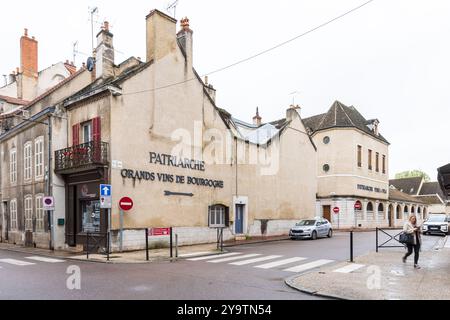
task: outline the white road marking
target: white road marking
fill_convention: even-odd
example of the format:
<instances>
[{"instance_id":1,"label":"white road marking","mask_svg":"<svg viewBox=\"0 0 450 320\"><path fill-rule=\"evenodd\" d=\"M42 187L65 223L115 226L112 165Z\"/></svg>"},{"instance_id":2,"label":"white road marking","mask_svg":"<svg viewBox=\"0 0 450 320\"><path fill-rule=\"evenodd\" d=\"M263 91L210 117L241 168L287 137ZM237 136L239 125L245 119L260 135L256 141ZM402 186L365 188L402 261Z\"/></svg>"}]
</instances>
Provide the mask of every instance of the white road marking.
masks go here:
<instances>
[{"instance_id":1,"label":"white road marking","mask_svg":"<svg viewBox=\"0 0 450 320\"><path fill-rule=\"evenodd\" d=\"M41 262L52 263L59 263L66 262L63 260L55 259L43 257L35 256L31 257L26 257L25 259L37 261Z\"/></svg>"},{"instance_id":2,"label":"white road marking","mask_svg":"<svg viewBox=\"0 0 450 320\"><path fill-rule=\"evenodd\" d=\"M210 252L195 252L197 253L192 253L179 255L179 257L184 258L200 256L206 255L212 253Z\"/></svg>"},{"instance_id":3,"label":"white road marking","mask_svg":"<svg viewBox=\"0 0 450 320\"><path fill-rule=\"evenodd\" d=\"M300 273L310 269L312 269L334 262L333 260L328 260L322 259L309 263L308 263L294 267L288 269L282 270L288 272Z\"/></svg>"},{"instance_id":4,"label":"white road marking","mask_svg":"<svg viewBox=\"0 0 450 320\"><path fill-rule=\"evenodd\" d=\"M247 260L231 263L229 264L239 266L251 264L266 261L280 258L283 256L275 255L271 255L273 256L269 256L258 258Z\"/></svg>"},{"instance_id":5,"label":"white road marking","mask_svg":"<svg viewBox=\"0 0 450 320\"><path fill-rule=\"evenodd\" d=\"M346 266L333 271L335 273L351 273L360 269L364 267L365 267L365 265L357 264L350 264Z\"/></svg>"},{"instance_id":6,"label":"white road marking","mask_svg":"<svg viewBox=\"0 0 450 320\"><path fill-rule=\"evenodd\" d=\"M254 267L256 268L265 269L269 269L285 265L301 261L305 260L308 258L298 257L293 257L295 258L291 258L283 260L277 261L270 263L265 264L257 266Z\"/></svg>"},{"instance_id":7,"label":"white road marking","mask_svg":"<svg viewBox=\"0 0 450 320\"><path fill-rule=\"evenodd\" d=\"M35 265L35 263L32 263L18 260L12 259L0 259L0 263L4 263L13 265L22 266L26 266Z\"/></svg>"},{"instance_id":8,"label":"white road marking","mask_svg":"<svg viewBox=\"0 0 450 320\"><path fill-rule=\"evenodd\" d=\"M261 254L249 254L245 255L236 257L230 257L216 260L208 261L206 262L211 263L220 263L232 261L242 259L253 258L251 257L261 256Z\"/></svg>"},{"instance_id":9,"label":"white road marking","mask_svg":"<svg viewBox=\"0 0 450 320\"><path fill-rule=\"evenodd\" d=\"M234 256L242 254L243 253L230 253L226 254L212 255L210 256L196 258L188 259L186 260L190 261L196 261L207 260L217 258L223 257Z\"/></svg>"}]
</instances>

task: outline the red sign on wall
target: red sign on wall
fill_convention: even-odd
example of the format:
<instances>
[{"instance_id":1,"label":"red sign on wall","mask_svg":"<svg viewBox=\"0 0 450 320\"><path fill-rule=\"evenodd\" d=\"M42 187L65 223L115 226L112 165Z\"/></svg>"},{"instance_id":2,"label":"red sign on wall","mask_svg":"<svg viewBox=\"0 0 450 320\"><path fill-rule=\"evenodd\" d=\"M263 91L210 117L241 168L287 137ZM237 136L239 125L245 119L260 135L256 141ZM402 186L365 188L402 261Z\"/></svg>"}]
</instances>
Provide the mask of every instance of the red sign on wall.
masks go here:
<instances>
[{"instance_id":1,"label":"red sign on wall","mask_svg":"<svg viewBox=\"0 0 450 320\"><path fill-rule=\"evenodd\" d=\"M149 235L152 236L169 236L170 234L170 228L152 228L150 229L149 230Z\"/></svg>"},{"instance_id":2,"label":"red sign on wall","mask_svg":"<svg viewBox=\"0 0 450 320\"><path fill-rule=\"evenodd\" d=\"M340 213L340 208L339 207L335 207L333 210L334 213L336 214Z\"/></svg>"},{"instance_id":3,"label":"red sign on wall","mask_svg":"<svg viewBox=\"0 0 450 320\"><path fill-rule=\"evenodd\" d=\"M129 211L133 208L134 204L132 199L128 197L123 197L119 202L119 207L124 211Z\"/></svg>"},{"instance_id":4,"label":"red sign on wall","mask_svg":"<svg viewBox=\"0 0 450 320\"><path fill-rule=\"evenodd\" d=\"M356 210L361 210L362 208L362 203L359 201L358 200L355 204L355 206L354 206Z\"/></svg>"}]
</instances>

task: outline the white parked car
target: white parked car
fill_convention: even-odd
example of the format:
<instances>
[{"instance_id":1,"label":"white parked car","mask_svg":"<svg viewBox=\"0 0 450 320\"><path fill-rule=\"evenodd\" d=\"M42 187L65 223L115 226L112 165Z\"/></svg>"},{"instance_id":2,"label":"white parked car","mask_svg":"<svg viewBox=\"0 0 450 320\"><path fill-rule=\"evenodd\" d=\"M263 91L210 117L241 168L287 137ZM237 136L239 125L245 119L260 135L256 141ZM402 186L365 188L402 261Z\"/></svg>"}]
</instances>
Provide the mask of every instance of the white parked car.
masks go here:
<instances>
[{"instance_id":1,"label":"white parked car","mask_svg":"<svg viewBox=\"0 0 450 320\"><path fill-rule=\"evenodd\" d=\"M430 214L429 218L428 219L422 226L422 230L423 234L427 235L428 234L436 234L445 235L450 234L450 217L445 214Z\"/></svg>"},{"instance_id":2,"label":"white parked car","mask_svg":"<svg viewBox=\"0 0 450 320\"><path fill-rule=\"evenodd\" d=\"M299 239L310 239L315 240L320 237L325 237L332 238L333 234L332 226L330 222L324 218L318 217L318 218L307 220L303 220L296 224L297 225L290 230L290 237L292 240Z\"/></svg>"}]
</instances>

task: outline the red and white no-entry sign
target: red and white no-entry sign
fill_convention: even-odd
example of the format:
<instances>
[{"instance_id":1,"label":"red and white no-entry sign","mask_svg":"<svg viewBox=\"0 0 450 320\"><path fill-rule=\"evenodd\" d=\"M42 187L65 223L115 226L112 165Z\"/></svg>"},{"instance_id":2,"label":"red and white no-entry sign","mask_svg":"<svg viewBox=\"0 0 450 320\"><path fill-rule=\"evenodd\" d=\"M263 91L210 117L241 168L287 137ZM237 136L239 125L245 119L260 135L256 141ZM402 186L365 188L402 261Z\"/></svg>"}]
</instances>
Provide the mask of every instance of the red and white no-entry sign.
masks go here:
<instances>
[{"instance_id":1,"label":"red and white no-entry sign","mask_svg":"<svg viewBox=\"0 0 450 320\"><path fill-rule=\"evenodd\" d=\"M334 213L336 214L340 213L340 208L339 207L335 207L333 210Z\"/></svg>"},{"instance_id":2,"label":"red and white no-entry sign","mask_svg":"<svg viewBox=\"0 0 450 320\"><path fill-rule=\"evenodd\" d=\"M128 197L123 197L119 202L119 207L124 211L129 211L133 208L134 204L132 199Z\"/></svg>"},{"instance_id":3,"label":"red and white no-entry sign","mask_svg":"<svg viewBox=\"0 0 450 320\"><path fill-rule=\"evenodd\" d=\"M362 208L362 203L359 201L358 200L355 204L355 206L354 206L356 210L361 210Z\"/></svg>"}]
</instances>

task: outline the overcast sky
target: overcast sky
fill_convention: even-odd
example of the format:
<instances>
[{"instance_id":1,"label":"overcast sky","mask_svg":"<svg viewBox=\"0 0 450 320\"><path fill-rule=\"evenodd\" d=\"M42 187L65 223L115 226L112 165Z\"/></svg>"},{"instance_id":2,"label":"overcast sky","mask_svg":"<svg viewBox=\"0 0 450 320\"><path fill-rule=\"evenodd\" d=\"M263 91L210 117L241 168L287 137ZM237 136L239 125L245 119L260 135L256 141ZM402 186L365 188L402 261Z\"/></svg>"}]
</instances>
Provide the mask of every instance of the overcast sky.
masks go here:
<instances>
[{"instance_id":1,"label":"overcast sky","mask_svg":"<svg viewBox=\"0 0 450 320\"><path fill-rule=\"evenodd\" d=\"M360 10L320 30L258 58L210 77L210 81L218 91L217 105L226 109L236 117L250 122L258 105L264 121L276 120L285 116L285 111L292 102L291 92L299 92L295 97L295 103L301 105L303 117L326 112L335 100L354 106L368 119L377 118L381 121L381 133L391 142L390 155L390 175L409 169L423 169L435 180L437 167L450 163L450 0L377 0ZM112 24L117 64L131 56L145 58L145 17L153 7L164 11L171 0L153 1L114 1L106 0L54 1L46 0L34 1L16 0L7 2L2 1L0 15L1 26L0 31L1 45L0 75L8 74L19 65L19 39L25 27L39 40L39 68L44 68L59 61L72 60L72 43L79 42L76 64L81 65L91 50L89 7L99 7L95 30L99 30L101 21L108 20ZM177 18L189 16L194 34L194 65L201 75L252 55L298 35L364 2L365 0L282 0L273 1L241 0L179 0Z\"/></svg>"}]
</instances>

